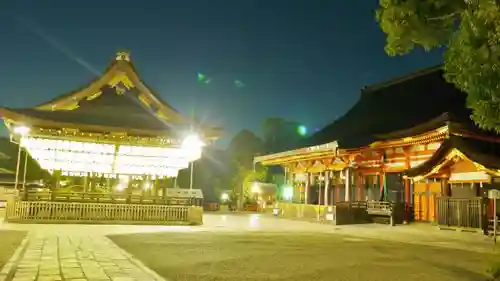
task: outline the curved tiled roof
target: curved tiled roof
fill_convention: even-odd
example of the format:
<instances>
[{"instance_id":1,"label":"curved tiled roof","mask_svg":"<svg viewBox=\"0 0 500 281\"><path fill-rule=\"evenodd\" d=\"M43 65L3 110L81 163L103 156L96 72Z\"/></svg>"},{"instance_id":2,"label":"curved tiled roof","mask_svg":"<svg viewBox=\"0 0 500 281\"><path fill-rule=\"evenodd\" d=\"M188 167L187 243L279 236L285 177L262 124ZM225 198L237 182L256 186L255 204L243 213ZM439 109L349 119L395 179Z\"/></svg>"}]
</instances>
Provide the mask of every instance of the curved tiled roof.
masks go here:
<instances>
[{"instance_id":1,"label":"curved tiled roof","mask_svg":"<svg viewBox=\"0 0 500 281\"><path fill-rule=\"evenodd\" d=\"M76 109L70 110L59 110L51 111L34 108L14 109L8 109L11 111L19 114L25 116L42 120L83 125L105 126L110 127L161 131L169 131L175 124L167 123L160 119L149 109L140 104L137 98L137 90L134 88L126 92L122 95L117 95L115 90L109 87L103 87L101 95L97 98L89 101L85 100L81 101Z\"/></svg>"},{"instance_id":2,"label":"curved tiled roof","mask_svg":"<svg viewBox=\"0 0 500 281\"><path fill-rule=\"evenodd\" d=\"M469 117L471 113L466 106L466 95L444 80L442 70L438 68L431 68L420 72L382 84L366 88L362 91L360 100L343 116L313 135L308 140L307 145L316 145L337 140L340 148L354 148L368 145L373 142L387 139L405 137L425 132L442 126L449 122L459 122L472 123Z\"/></svg>"}]
</instances>

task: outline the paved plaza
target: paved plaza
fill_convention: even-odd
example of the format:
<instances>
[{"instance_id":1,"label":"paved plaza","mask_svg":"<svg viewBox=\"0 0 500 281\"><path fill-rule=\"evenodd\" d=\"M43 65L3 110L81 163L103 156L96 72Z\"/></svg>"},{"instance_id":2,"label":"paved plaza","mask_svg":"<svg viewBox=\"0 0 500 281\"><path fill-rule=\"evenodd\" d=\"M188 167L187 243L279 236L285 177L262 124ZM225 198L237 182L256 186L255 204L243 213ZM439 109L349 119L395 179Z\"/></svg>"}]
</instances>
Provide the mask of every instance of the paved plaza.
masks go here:
<instances>
[{"instance_id":1,"label":"paved plaza","mask_svg":"<svg viewBox=\"0 0 500 281\"><path fill-rule=\"evenodd\" d=\"M443 255L465 256L466 250L468 258L494 254L496 250L490 239L478 234L441 231L427 225L400 226L392 227L380 225L337 226L306 222L280 219L267 215L249 214L215 215L207 214L203 226L131 226L109 225L55 225L43 224L37 225L0 223L0 230L24 230L29 232L21 245L0 272L0 281L9 280L141 280L165 280L142 263L150 264L144 253L134 253L131 248L121 245L143 261L140 261L120 248L108 238L109 234L115 240L129 236L124 234L146 235L138 242L145 243L144 239L150 235L157 237L148 244L152 252L156 247L154 243L176 245L176 241L166 241L171 237L201 237L208 234L247 234L257 241L260 235L275 234L286 240L307 236L311 239L316 239L311 234L317 235L323 241L345 248L346 243L359 243L354 248L361 249L365 242L368 247L377 247L385 241L393 243L389 250L396 253L406 245L413 245L413 249L419 249L416 245L424 245L433 249L445 249L445 251L436 251L433 255L439 252ZM307 251L307 246L295 245L301 251ZM197 238L188 243L203 243ZM133 236L137 247L139 236ZM228 279L211 279L207 276L206 280L230 280ZM482 269L475 269L475 274L479 274ZM168 274L161 275L169 278ZM160 273L159 268L154 269ZM166 258L162 263L167 263ZM214 245L220 242L214 241ZM182 248L177 247L180 252Z\"/></svg>"}]
</instances>

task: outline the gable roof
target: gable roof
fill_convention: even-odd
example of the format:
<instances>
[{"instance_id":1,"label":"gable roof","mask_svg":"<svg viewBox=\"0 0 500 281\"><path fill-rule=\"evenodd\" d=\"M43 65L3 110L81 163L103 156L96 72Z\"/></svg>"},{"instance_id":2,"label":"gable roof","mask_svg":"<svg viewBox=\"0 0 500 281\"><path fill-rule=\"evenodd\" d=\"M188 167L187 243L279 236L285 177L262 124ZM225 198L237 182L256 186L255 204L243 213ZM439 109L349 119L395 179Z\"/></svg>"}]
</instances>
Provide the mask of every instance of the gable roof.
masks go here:
<instances>
[{"instance_id":1,"label":"gable roof","mask_svg":"<svg viewBox=\"0 0 500 281\"><path fill-rule=\"evenodd\" d=\"M0 108L0 113L6 119L10 119L31 124L46 123L55 124L60 123L67 127L86 127L91 130L101 127L109 131L116 130L129 130L135 133L143 131L156 132L163 135L173 128L184 130L188 127L194 127L204 131L206 138L218 138L221 132L220 128L204 126L189 118L183 116L149 88L140 78L132 62L128 53L120 52L102 75L83 87L67 94L56 98L32 108L15 109L9 108Z\"/></svg>"},{"instance_id":2,"label":"gable roof","mask_svg":"<svg viewBox=\"0 0 500 281\"><path fill-rule=\"evenodd\" d=\"M113 88L106 87L102 87L100 96L90 101L85 99L81 101L77 107L71 110L41 110L36 108L8 109L12 112L24 117L18 120L31 125L35 119L57 123L72 124L77 127L84 125L134 129L138 130L167 131L170 127L179 124L172 122L168 122L159 118L152 112L139 103L135 97L138 94L136 89L129 90L122 96L118 96Z\"/></svg>"},{"instance_id":3,"label":"gable roof","mask_svg":"<svg viewBox=\"0 0 500 281\"><path fill-rule=\"evenodd\" d=\"M135 67L130 58L130 54L126 52L118 52L115 58L101 76L97 77L90 83L70 93L55 98L36 107L39 110L57 110L64 109L72 105L76 102L88 99L100 91L102 87L109 86L114 87L119 86L129 88L136 88L146 102L156 107L158 111L170 119L177 121L184 120L178 111L173 108L158 95L151 90L140 77Z\"/></svg>"},{"instance_id":4,"label":"gable roof","mask_svg":"<svg viewBox=\"0 0 500 281\"><path fill-rule=\"evenodd\" d=\"M471 112L466 106L466 95L444 80L442 71L440 67L432 67L388 82L368 87L362 90L360 99L346 114L307 139L308 145L316 145L337 140L340 148L353 148L362 147L376 141L397 137L405 137L410 136L441 127L449 122L472 123L469 117Z\"/></svg>"},{"instance_id":5,"label":"gable roof","mask_svg":"<svg viewBox=\"0 0 500 281\"><path fill-rule=\"evenodd\" d=\"M406 171L404 175L411 178L424 177L433 173L433 171L436 167L440 167L452 160L455 155L469 160L476 164L479 168L479 170L500 174L500 143L458 136L451 136L443 142L438 150L428 160L421 164Z\"/></svg>"}]
</instances>

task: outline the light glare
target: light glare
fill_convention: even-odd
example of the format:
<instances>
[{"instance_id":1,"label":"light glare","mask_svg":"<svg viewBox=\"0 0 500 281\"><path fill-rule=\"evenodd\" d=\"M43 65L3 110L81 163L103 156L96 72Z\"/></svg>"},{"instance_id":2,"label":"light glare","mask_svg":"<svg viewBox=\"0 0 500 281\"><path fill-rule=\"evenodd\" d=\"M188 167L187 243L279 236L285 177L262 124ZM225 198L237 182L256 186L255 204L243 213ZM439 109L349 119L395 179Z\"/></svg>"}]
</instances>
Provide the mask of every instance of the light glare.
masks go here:
<instances>
[{"instance_id":1,"label":"light glare","mask_svg":"<svg viewBox=\"0 0 500 281\"><path fill-rule=\"evenodd\" d=\"M189 160L190 161L194 161L200 158L204 144L199 136L195 134L187 136L182 143L181 148L184 154Z\"/></svg>"},{"instance_id":2,"label":"light glare","mask_svg":"<svg viewBox=\"0 0 500 281\"><path fill-rule=\"evenodd\" d=\"M30 130L30 128L26 126L16 126L15 128L14 126L13 132L18 135L23 136L25 136L29 134Z\"/></svg>"},{"instance_id":3,"label":"light glare","mask_svg":"<svg viewBox=\"0 0 500 281\"><path fill-rule=\"evenodd\" d=\"M116 185L116 190L119 191L123 191L124 187L125 186L121 183L120 183Z\"/></svg>"},{"instance_id":4,"label":"light glare","mask_svg":"<svg viewBox=\"0 0 500 281\"><path fill-rule=\"evenodd\" d=\"M260 186L256 183L255 182L252 186L252 193L260 193L261 191Z\"/></svg>"}]
</instances>

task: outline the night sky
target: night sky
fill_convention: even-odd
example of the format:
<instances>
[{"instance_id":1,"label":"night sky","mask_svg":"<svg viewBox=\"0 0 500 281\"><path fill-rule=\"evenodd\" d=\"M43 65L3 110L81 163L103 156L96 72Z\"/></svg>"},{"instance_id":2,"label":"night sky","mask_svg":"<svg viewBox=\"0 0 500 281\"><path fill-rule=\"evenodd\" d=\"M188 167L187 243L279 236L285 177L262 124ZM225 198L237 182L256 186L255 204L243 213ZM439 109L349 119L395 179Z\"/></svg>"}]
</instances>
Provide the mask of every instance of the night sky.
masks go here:
<instances>
[{"instance_id":1,"label":"night sky","mask_svg":"<svg viewBox=\"0 0 500 281\"><path fill-rule=\"evenodd\" d=\"M333 121L347 111L358 100L361 87L399 76L417 69L437 64L442 60L439 53L416 52L406 57L389 58L383 51L385 38L373 16L379 1L294 0L193 0L141 1L89 0L83 1L45 0L2 0L0 4L0 105L12 107L29 107L81 87L94 77L92 69L102 72L118 50L130 50L136 67L147 84L184 115L194 114L212 124L223 126L226 130L225 144L235 133L244 128L260 133L263 121L268 117L282 117L301 122L313 131ZM197 72L201 72L211 79L209 84L197 83ZM245 87L236 87L234 80L240 80Z\"/></svg>"}]
</instances>

